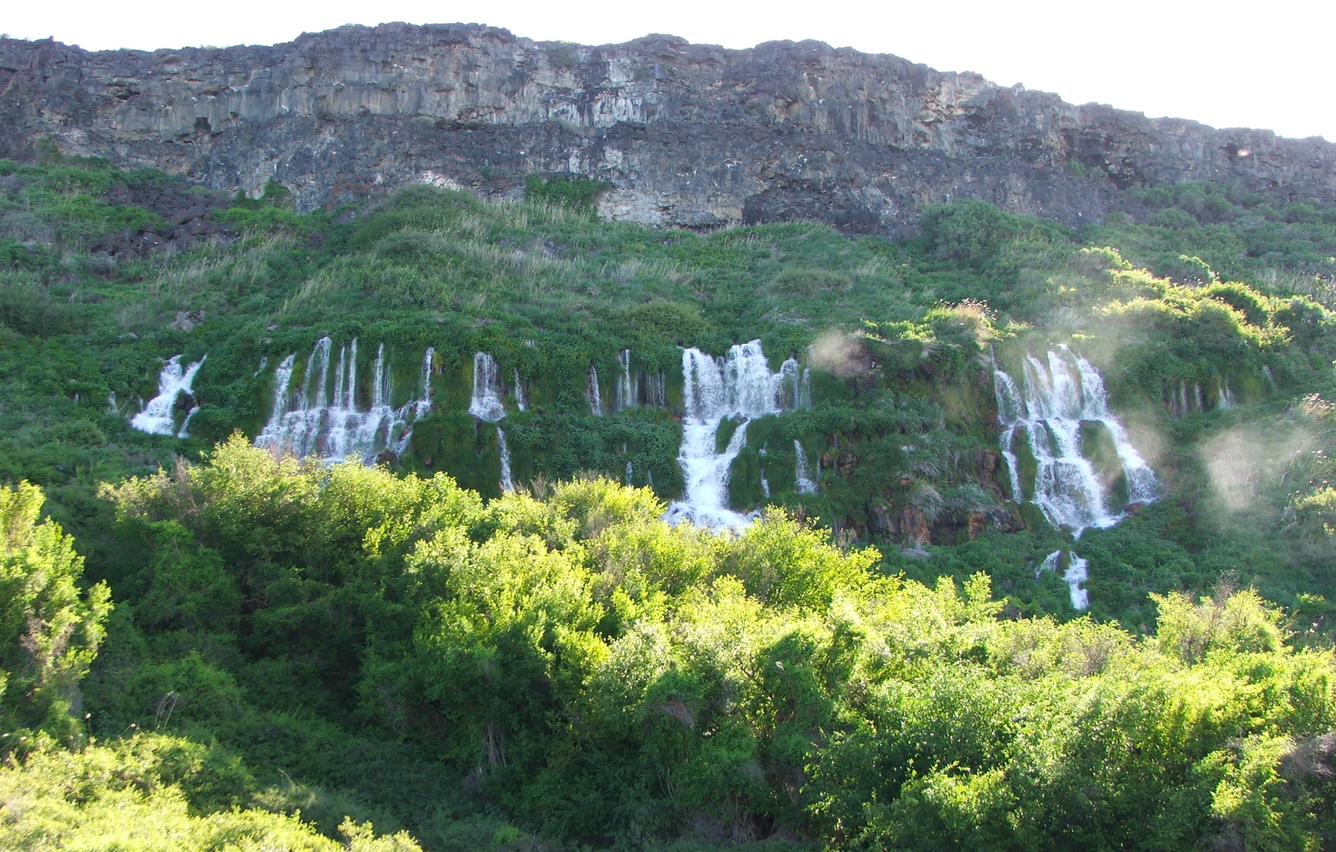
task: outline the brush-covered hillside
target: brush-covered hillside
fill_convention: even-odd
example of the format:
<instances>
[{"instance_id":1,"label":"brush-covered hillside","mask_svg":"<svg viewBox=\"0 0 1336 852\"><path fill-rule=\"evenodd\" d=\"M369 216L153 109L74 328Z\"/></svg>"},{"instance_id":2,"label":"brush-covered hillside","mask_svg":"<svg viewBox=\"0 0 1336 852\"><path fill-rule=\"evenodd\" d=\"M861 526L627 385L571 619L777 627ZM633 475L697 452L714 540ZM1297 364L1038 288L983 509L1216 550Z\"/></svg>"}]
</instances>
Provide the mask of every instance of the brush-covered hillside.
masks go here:
<instances>
[{"instance_id":1,"label":"brush-covered hillside","mask_svg":"<svg viewBox=\"0 0 1336 852\"><path fill-rule=\"evenodd\" d=\"M532 175L522 203L484 203L465 193L412 185L374 206L298 214L277 183L256 200L227 198L160 173L61 156L49 147L35 161L0 161L0 496L0 753L0 847L18 848L558 849L735 844L844 848L1322 848L1336 838L1336 688L1328 623L1333 583L1336 210L1206 183L1130 190L1134 209L1078 231L971 201L923 209L914 239L854 238L806 221L699 232L600 222L593 213L602 183Z\"/></svg>"}]
</instances>

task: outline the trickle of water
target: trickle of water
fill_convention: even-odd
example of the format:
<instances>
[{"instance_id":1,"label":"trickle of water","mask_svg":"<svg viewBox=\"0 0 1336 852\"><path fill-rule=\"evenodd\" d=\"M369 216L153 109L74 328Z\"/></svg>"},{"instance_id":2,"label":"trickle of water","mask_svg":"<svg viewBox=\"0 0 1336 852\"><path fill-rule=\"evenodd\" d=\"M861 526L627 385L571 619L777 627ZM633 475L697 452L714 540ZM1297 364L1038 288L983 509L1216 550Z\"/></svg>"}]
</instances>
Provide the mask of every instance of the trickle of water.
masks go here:
<instances>
[{"instance_id":1,"label":"trickle of water","mask_svg":"<svg viewBox=\"0 0 1336 852\"><path fill-rule=\"evenodd\" d=\"M527 401L524 394L524 390L518 369L514 369L513 394L517 409L521 412L527 411Z\"/></svg>"},{"instance_id":2,"label":"trickle of water","mask_svg":"<svg viewBox=\"0 0 1336 852\"><path fill-rule=\"evenodd\" d=\"M1152 470L1131 444L1122 423L1110 412L1102 376L1088 361L1072 353L1065 345L1049 350L1046 363L1028 355L1023 363L1024 387L1022 392L1009 374L995 369L995 389L1001 426L1000 447L1009 468L1012 499L1020 502L1024 497L1014 441L1024 438L1037 465L1031 496L1053 526L1069 527L1077 537L1085 527L1110 527L1123 518L1122 507L1108 506L1108 495L1090 460L1082 454L1080 428L1083 421L1101 423L1112 439L1127 485L1129 503L1153 501L1158 495L1158 483Z\"/></svg>"},{"instance_id":3,"label":"trickle of water","mask_svg":"<svg viewBox=\"0 0 1336 852\"><path fill-rule=\"evenodd\" d=\"M504 431L498 426L497 430L500 459L500 483L503 493L513 492L515 488L512 476L510 454Z\"/></svg>"},{"instance_id":4,"label":"trickle of water","mask_svg":"<svg viewBox=\"0 0 1336 852\"><path fill-rule=\"evenodd\" d=\"M806 453L799 440L795 438L794 442L796 465L796 472L795 491L800 494L809 494L814 493L818 490L816 482L812 479L811 468Z\"/></svg>"},{"instance_id":5,"label":"trickle of water","mask_svg":"<svg viewBox=\"0 0 1336 852\"><path fill-rule=\"evenodd\" d=\"M604 410L596 367L591 365L589 371L587 394L591 410L591 414L596 417L603 417Z\"/></svg>"},{"instance_id":6,"label":"trickle of water","mask_svg":"<svg viewBox=\"0 0 1336 852\"><path fill-rule=\"evenodd\" d=\"M614 406L617 411L622 411L637 405L634 382L633 382L630 364L631 360L631 350L624 349L619 352L618 358L621 369L615 388L614 399Z\"/></svg>"},{"instance_id":7,"label":"trickle of water","mask_svg":"<svg viewBox=\"0 0 1336 852\"><path fill-rule=\"evenodd\" d=\"M684 497L670 506L665 518L671 523L689 521L699 526L739 530L755 517L727 509L730 466L745 444L747 423L752 419L793 409L795 396L783 394L786 377L797 374L797 363L790 358L777 374L771 372L759 339L731 347L726 358L712 357L694 348L683 350L684 403L683 436L678 459L685 476ZM741 420L722 453L716 450L718 428L726 416Z\"/></svg>"},{"instance_id":8,"label":"trickle of water","mask_svg":"<svg viewBox=\"0 0 1336 852\"><path fill-rule=\"evenodd\" d=\"M192 386L195 377L208 355L182 369L180 362L181 354L169 358L159 374L158 394L145 405L143 410L133 416L130 422L131 427L149 434L174 436L183 438L188 436L187 428L190 417L198 410L198 406L193 406L179 429L175 427L174 412L177 401L181 394L193 395Z\"/></svg>"},{"instance_id":9,"label":"trickle of water","mask_svg":"<svg viewBox=\"0 0 1336 852\"><path fill-rule=\"evenodd\" d=\"M316 343L304 369L300 390L294 395L290 389L295 371L295 353L285 357L274 371L274 393L269 421L256 439L255 445L289 452L300 457L315 456L328 463L354 458L370 463L387 450L399 455L406 449L411 435L411 424L430 410L430 369L433 350L428 349L424 357L422 384L419 394L397 409L391 406L392 391L384 344L379 344L372 368L370 401L364 410L357 405L358 361L356 338L340 348L335 366L331 397L329 383L332 340L325 336Z\"/></svg>"}]
</instances>

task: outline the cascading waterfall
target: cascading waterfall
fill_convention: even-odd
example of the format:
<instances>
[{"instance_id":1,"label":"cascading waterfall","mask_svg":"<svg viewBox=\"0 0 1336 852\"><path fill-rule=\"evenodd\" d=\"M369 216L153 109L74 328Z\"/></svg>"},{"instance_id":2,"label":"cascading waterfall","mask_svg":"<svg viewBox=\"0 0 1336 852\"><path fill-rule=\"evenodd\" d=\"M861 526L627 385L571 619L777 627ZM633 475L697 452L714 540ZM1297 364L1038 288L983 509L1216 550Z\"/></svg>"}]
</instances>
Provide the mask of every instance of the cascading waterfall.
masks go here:
<instances>
[{"instance_id":1,"label":"cascading waterfall","mask_svg":"<svg viewBox=\"0 0 1336 852\"><path fill-rule=\"evenodd\" d=\"M295 370L295 354L287 355L273 373L275 388L269 421L255 441L256 446L286 451L301 457L314 456L329 463L355 458L369 464L387 450L399 456L406 448L411 435L411 423L430 411L431 348L425 353L419 394L398 408L391 407L392 391L384 344L379 345L371 373L371 397L365 411L357 406L358 372L357 338L340 348L335 366L331 398L329 382L332 340L323 336L316 344L304 368L300 391L294 396L290 387Z\"/></svg>"},{"instance_id":2,"label":"cascading waterfall","mask_svg":"<svg viewBox=\"0 0 1336 852\"><path fill-rule=\"evenodd\" d=\"M1073 608L1078 611L1086 611L1089 607L1088 591L1083 587L1088 578L1088 561L1072 551L1065 551L1068 559L1066 570L1062 573L1062 578L1069 586L1069 594ZM1045 571L1057 571L1061 564L1064 551L1059 550L1049 554L1036 571L1036 580Z\"/></svg>"},{"instance_id":3,"label":"cascading waterfall","mask_svg":"<svg viewBox=\"0 0 1336 852\"><path fill-rule=\"evenodd\" d=\"M812 479L811 468L806 453L799 440L795 438L794 443L796 466L795 491L800 494L811 494L817 491L817 483Z\"/></svg>"},{"instance_id":4,"label":"cascading waterfall","mask_svg":"<svg viewBox=\"0 0 1336 852\"><path fill-rule=\"evenodd\" d=\"M489 353L477 352L474 357L474 369L469 413L480 421L498 424L507 415L502 401L503 391L498 376L498 368L495 360ZM500 456L500 486L503 493L514 491L514 484L512 476L510 454L504 431L497 425L498 448ZM516 393L517 405L520 398L518 378L517 374Z\"/></svg>"},{"instance_id":5,"label":"cascading waterfall","mask_svg":"<svg viewBox=\"0 0 1336 852\"><path fill-rule=\"evenodd\" d=\"M169 358L159 374L158 394L145 405L142 411L132 416L130 424L133 428L149 434L175 436L179 438L187 438L189 420L198 409L198 405L193 404L178 430L175 424L174 413L178 400L182 394L187 394L193 402L193 381L208 355L182 369L180 362L181 354Z\"/></svg>"},{"instance_id":6,"label":"cascading waterfall","mask_svg":"<svg viewBox=\"0 0 1336 852\"><path fill-rule=\"evenodd\" d=\"M1096 424L1106 431L1114 446L1126 485L1128 504L1155 500L1159 489L1155 475L1130 442L1122 423L1110 412L1102 376L1085 360L1061 345L1048 351L1047 364L1032 356L1025 357L1023 392L1009 374L995 369L995 387L1002 430L999 446L1008 464L1012 496L1018 503L1026 496L1020 479L1016 440L1023 437L1037 466L1030 497L1054 526L1069 527L1077 537L1086 527L1110 527L1123 517L1121 506L1109 506L1110 495L1090 459L1082 454L1081 424Z\"/></svg>"},{"instance_id":7,"label":"cascading waterfall","mask_svg":"<svg viewBox=\"0 0 1336 852\"><path fill-rule=\"evenodd\" d=\"M664 518L673 524L687 520L700 526L739 530L753 518L727 509L730 466L744 445L748 420L793 409L798 399L790 377L801 374L797 362L788 359L777 373L771 373L759 339L732 347L725 358L712 357L694 348L683 350L684 406L683 437L678 460L686 477L683 499L672 504ZM740 420L724 451L717 451L717 435L720 424L728 416Z\"/></svg>"},{"instance_id":8,"label":"cascading waterfall","mask_svg":"<svg viewBox=\"0 0 1336 852\"><path fill-rule=\"evenodd\" d=\"M496 361L489 353L477 352L474 357L474 365L472 385L472 395L468 413L479 419L488 422L495 422L505 418L505 409L502 400L502 393Z\"/></svg>"}]
</instances>

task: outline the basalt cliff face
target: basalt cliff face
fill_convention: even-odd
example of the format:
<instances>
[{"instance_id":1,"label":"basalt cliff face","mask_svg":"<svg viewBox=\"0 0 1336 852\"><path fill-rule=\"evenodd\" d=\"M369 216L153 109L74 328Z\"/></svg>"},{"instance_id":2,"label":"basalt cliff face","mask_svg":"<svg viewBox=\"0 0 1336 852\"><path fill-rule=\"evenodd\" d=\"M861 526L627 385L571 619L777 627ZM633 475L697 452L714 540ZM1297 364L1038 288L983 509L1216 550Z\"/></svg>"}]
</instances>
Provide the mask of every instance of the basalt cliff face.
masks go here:
<instances>
[{"instance_id":1,"label":"basalt cliff face","mask_svg":"<svg viewBox=\"0 0 1336 852\"><path fill-rule=\"evenodd\" d=\"M1336 203L1336 146L1318 139L1290 140L1262 130L1216 130L1187 120L1155 119L1098 105L1074 106L1046 93L999 87L974 74L943 73L888 55L868 55L815 42L776 42L734 51L660 35L604 47L532 42L500 29L471 25L349 27L270 47L92 52L54 42L0 41L0 156L25 157L41 138L51 138L63 153L106 157L121 165L155 165L212 187L258 194L271 178L291 189L302 209L333 208L417 181L466 188L486 197L517 197L528 174L574 174L610 182L599 209L606 218L698 228L804 218L825 220L851 233L898 233L911 227L923 205L967 196L1075 225L1129 206L1124 190L1133 185L1196 180L1232 181L1284 201L1306 197Z\"/></svg>"}]
</instances>

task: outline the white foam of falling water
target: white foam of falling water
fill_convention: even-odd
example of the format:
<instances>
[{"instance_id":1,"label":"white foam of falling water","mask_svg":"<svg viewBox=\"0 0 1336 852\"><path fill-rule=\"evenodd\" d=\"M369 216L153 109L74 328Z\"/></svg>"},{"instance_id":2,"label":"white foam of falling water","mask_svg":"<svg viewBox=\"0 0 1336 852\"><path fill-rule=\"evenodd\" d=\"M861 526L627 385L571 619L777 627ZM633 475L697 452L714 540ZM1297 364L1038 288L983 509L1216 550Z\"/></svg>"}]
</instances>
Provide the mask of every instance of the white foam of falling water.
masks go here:
<instances>
[{"instance_id":1,"label":"white foam of falling water","mask_svg":"<svg viewBox=\"0 0 1336 852\"><path fill-rule=\"evenodd\" d=\"M295 370L295 354L287 355L274 371L274 393L269 421L255 441L256 446L281 450L302 457L314 456L328 463L353 458L369 463L386 450L398 455L406 450L411 434L411 423L430 411L430 348L424 358L421 393L397 408L392 406L392 391L384 344L379 345L372 365L370 398L364 408L358 405L358 351L356 338L340 348L335 368L332 395L328 384L333 341L327 336L318 340L305 366L299 393L292 394L291 385Z\"/></svg>"},{"instance_id":2,"label":"white foam of falling water","mask_svg":"<svg viewBox=\"0 0 1336 852\"><path fill-rule=\"evenodd\" d=\"M498 426L497 430L500 459L500 485L503 493L513 492L515 488L512 476L510 454L504 431Z\"/></svg>"},{"instance_id":3,"label":"white foam of falling water","mask_svg":"<svg viewBox=\"0 0 1336 852\"><path fill-rule=\"evenodd\" d=\"M624 483L629 486L633 481L633 467L632 462L628 460L626 463Z\"/></svg>"},{"instance_id":4,"label":"white foam of falling water","mask_svg":"<svg viewBox=\"0 0 1336 852\"><path fill-rule=\"evenodd\" d=\"M119 411L114 390L108 393L108 413L114 415L119 413Z\"/></svg>"},{"instance_id":5,"label":"white foam of falling water","mask_svg":"<svg viewBox=\"0 0 1336 852\"><path fill-rule=\"evenodd\" d=\"M1086 611L1089 607L1089 595L1084 585L1088 580L1088 561L1071 551L1066 551L1068 566L1061 578L1069 585L1069 595L1073 608L1078 611ZM1036 581L1044 571L1058 571L1064 551L1059 550L1051 553L1042 561L1035 573Z\"/></svg>"},{"instance_id":6,"label":"white foam of falling water","mask_svg":"<svg viewBox=\"0 0 1336 852\"><path fill-rule=\"evenodd\" d=\"M518 411L523 412L527 411L527 401L524 395L524 390L518 369L514 369L514 373L513 394Z\"/></svg>"},{"instance_id":7,"label":"white foam of falling water","mask_svg":"<svg viewBox=\"0 0 1336 852\"><path fill-rule=\"evenodd\" d=\"M1069 586L1070 597L1073 608L1080 612L1089 609L1089 599L1088 592L1083 586L1088 579L1088 561L1073 552L1069 552L1068 568L1063 575L1063 579Z\"/></svg>"},{"instance_id":8,"label":"white foam of falling water","mask_svg":"<svg viewBox=\"0 0 1336 852\"><path fill-rule=\"evenodd\" d=\"M158 394L145 405L142 411L132 416L130 424L133 428L150 434L187 437L186 428L190 415L199 407L194 406L179 430L175 427L174 412L177 401L182 393L191 394L194 379L207 356L183 369L180 364L181 354L169 359L159 373Z\"/></svg>"},{"instance_id":9,"label":"white foam of falling water","mask_svg":"<svg viewBox=\"0 0 1336 852\"><path fill-rule=\"evenodd\" d=\"M1099 422L1110 434L1122 467L1130 503L1154 501L1158 491L1156 476L1128 439L1125 428L1109 409L1103 378L1091 364L1062 345L1049 351L1046 362L1029 355L1025 358L1023 392L1006 372L995 370L995 387L1001 428L1000 445L1010 471L1012 498L1018 502L1024 498L1017 457L1013 449L1016 440L1025 439L1036 463L1036 474L1030 496L1053 526L1069 527L1077 537L1086 527L1109 527L1123 518L1121 507L1108 506L1109 497L1090 460L1082 454L1080 427L1083 422Z\"/></svg>"},{"instance_id":10,"label":"white foam of falling water","mask_svg":"<svg viewBox=\"0 0 1336 852\"><path fill-rule=\"evenodd\" d=\"M603 417L604 410L596 367L591 365L589 372L587 394L592 416Z\"/></svg>"},{"instance_id":11,"label":"white foam of falling water","mask_svg":"<svg viewBox=\"0 0 1336 852\"><path fill-rule=\"evenodd\" d=\"M495 422L505 418L505 409L501 399L502 395L496 362L489 353L477 352L474 357L472 396L468 412L482 421Z\"/></svg>"},{"instance_id":12,"label":"white foam of falling water","mask_svg":"<svg viewBox=\"0 0 1336 852\"><path fill-rule=\"evenodd\" d=\"M1222 379L1220 383L1220 389L1218 397L1218 408L1232 408L1236 403L1234 395L1228 385L1227 380Z\"/></svg>"},{"instance_id":13,"label":"white foam of falling water","mask_svg":"<svg viewBox=\"0 0 1336 852\"><path fill-rule=\"evenodd\" d=\"M785 376L793 373L798 365L790 359L778 373L771 373L759 339L732 347L725 358L712 357L694 348L683 350L683 436L678 460L684 472L685 486L682 499L671 504L665 518L671 523L689 521L697 525L739 531L755 517L728 510L728 487L730 466L745 444L747 424L751 419L792 409L781 403L781 391ZM727 416L740 421L723 451L717 451L718 428Z\"/></svg>"},{"instance_id":14,"label":"white foam of falling water","mask_svg":"<svg viewBox=\"0 0 1336 852\"><path fill-rule=\"evenodd\" d=\"M794 442L796 465L795 490L800 494L809 494L814 493L818 490L815 482L812 478L810 464L804 449L799 440L795 438Z\"/></svg>"},{"instance_id":15,"label":"white foam of falling water","mask_svg":"<svg viewBox=\"0 0 1336 852\"><path fill-rule=\"evenodd\" d=\"M477 352L474 357L473 385L469 413L481 421L497 423L506 417L506 412L502 402L503 390L500 384L496 361L489 353ZM508 493L514 490L509 448L504 431L497 425L497 436L500 459L500 486L503 493ZM523 408L518 372L516 371L515 391L517 404L523 412Z\"/></svg>"},{"instance_id":16,"label":"white foam of falling water","mask_svg":"<svg viewBox=\"0 0 1336 852\"><path fill-rule=\"evenodd\" d=\"M1035 580L1039 580L1043 572L1048 571L1056 571L1059 565L1062 554L1061 550L1050 553L1035 570Z\"/></svg>"}]
</instances>

